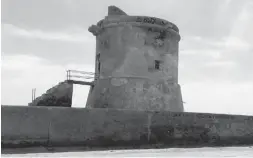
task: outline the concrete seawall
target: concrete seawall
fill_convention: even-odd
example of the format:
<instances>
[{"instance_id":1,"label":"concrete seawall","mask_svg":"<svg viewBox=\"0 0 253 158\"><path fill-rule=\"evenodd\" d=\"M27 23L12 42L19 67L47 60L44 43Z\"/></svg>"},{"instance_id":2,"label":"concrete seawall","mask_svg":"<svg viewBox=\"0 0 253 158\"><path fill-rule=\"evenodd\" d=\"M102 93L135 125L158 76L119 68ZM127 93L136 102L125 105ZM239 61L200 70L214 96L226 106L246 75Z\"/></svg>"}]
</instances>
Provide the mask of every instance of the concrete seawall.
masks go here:
<instances>
[{"instance_id":1,"label":"concrete seawall","mask_svg":"<svg viewBox=\"0 0 253 158\"><path fill-rule=\"evenodd\" d=\"M47 147L71 147L75 146L90 147L123 147L140 148L144 146L151 147L188 146L188 147L195 146L232 145L246 145L253 144L253 116L213 114L193 113L137 111L125 110L103 109L84 109L53 107L41 107L1 106L2 114L2 143L2 148L13 148L34 147L38 146Z\"/></svg>"}]
</instances>

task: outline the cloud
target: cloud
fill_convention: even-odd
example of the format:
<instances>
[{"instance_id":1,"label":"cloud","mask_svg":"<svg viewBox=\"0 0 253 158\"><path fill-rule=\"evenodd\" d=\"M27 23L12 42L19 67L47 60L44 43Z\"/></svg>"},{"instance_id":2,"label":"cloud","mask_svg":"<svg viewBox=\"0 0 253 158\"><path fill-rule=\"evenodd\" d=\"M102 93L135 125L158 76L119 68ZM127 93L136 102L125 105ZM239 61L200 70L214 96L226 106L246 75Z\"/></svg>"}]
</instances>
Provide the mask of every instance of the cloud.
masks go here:
<instances>
[{"instance_id":1,"label":"cloud","mask_svg":"<svg viewBox=\"0 0 253 158\"><path fill-rule=\"evenodd\" d=\"M131 15L139 15L154 16L166 19L175 23L179 26L179 28L184 35L196 35L213 37L218 38L229 35L231 27L235 20L244 7L250 6L251 0L239 0L241 1L233 0L229 1L213 0L212 1L206 0L194 0L190 1L180 0L175 1L173 0L159 0L155 3L151 0L139 0L135 2L129 1L110 0L104 1L97 0L89 1L71 0L73 1L63 0L56 1L46 0L36 2L31 0L23 0L22 2L18 0L2 0L2 18L3 23L10 23L22 27L24 26L30 28L39 28L43 30L57 30L65 27L74 26L88 27L103 18L107 13L107 7L110 5L114 5L118 6ZM249 8L246 13L253 13ZM148 8L141 11L139 9L144 7Z\"/></svg>"},{"instance_id":2,"label":"cloud","mask_svg":"<svg viewBox=\"0 0 253 158\"><path fill-rule=\"evenodd\" d=\"M248 72L253 71L252 66L252 61L253 55L252 53L253 49L253 45L250 43L251 41L245 39L237 34L233 35L219 39L214 39L206 37L196 36L185 36L180 43L180 47L179 54L180 58L179 63L179 78L181 78L181 82L188 82L208 80L221 81L232 80L236 82L240 81L241 82L253 80L253 74Z\"/></svg>"},{"instance_id":3,"label":"cloud","mask_svg":"<svg viewBox=\"0 0 253 158\"><path fill-rule=\"evenodd\" d=\"M252 115L253 113L252 103L253 89L253 82L237 83L233 83L228 81L224 82L218 82L209 81L205 82L194 82L182 85L182 89L183 99L185 103L186 101L185 107L186 111L199 112L210 112L217 113L238 114L243 114Z\"/></svg>"},{"instance_id":4,"label":"cloud","mask_svg":"<svg viewBox=\"0 0 253 158\"><path fill-rule=\"evenodd\" d=\"M68 63L74 62L81 63L93 64L95 59L95 52L96 38L90 33L89 33L87 29L83 29L79 27L66 28L61 30L55 31L48 31L36 29L26 29L15 26L11 24L2 24L2 50L7 54L22 54L36 56L50 60L57 63L64 64L64 65ZM94 60L91 59L94 58Z\"/></svg>"},{"instance_id":5,"label":"cloud","mask_svg":"<svg viewBox=\"0 0 253 158\"><path fill-rule=\"evenodd\" d=\"M212 61L214 62L209 62L205 64L205 66L212 67L218 67L216 68L225 67L232 67L236 66L236 63L232 61Z\"/></svg>"},{"instance_id":6,"label":"cloud","mask_svg":"<svg viewBox=\"0 0 253 158\"><path fill-rule=\"evenodd\" d=\"M25 29L15 26L11 24L3 24L2 26L2 30L4 33L9 34L13 36L20 36L24 38L38 39L45 40L54 40L70 42L82 43L93 42L93 40L90 40L94 38L92 34L87 31L89 30L79 29L78 30L72 29L73 30L77 32L69 32L71 31L65 32L49 32L36 29L32 30Z\"/></svg>"},{"instance_id":7,"label":"cloud","mask_svg":"<svg viewBox=\"0 0 253 158\"><path fill-rule=\"evenodd\" d=\"M2 55L2 92L1 96L2 100L1 104L14 105L27 105L31 100L31 88L37 88L36 95L37 97L53 86L66 79L66 69L77 69L89 71L93 72L94 68L89 65L80 65L74 63L63 66L55 64L52 62L35 56L21 55ZM84 107L89 88L88 86L78 86L74 85L73 103L73 107L80 106ZM15 99L12 98L15 97Z\"/></svg>"},{"instance_id":8,"label":"cloud","mask_svg":"<svg viewBox=\"0 0 253 158\"><path fill-rule=\"evenodd\" d=\"M247 41L242 38L244 37L233 36L229 36L218 39L207 38L199 36L184 36L180 43L181 48L180 49L184 51L193 49L197 50L208 49L224 51L231 51L229 50L238 51L247 51L253 48L252 44L250 42L252 41Z\"/></svg>"}]
</instances>

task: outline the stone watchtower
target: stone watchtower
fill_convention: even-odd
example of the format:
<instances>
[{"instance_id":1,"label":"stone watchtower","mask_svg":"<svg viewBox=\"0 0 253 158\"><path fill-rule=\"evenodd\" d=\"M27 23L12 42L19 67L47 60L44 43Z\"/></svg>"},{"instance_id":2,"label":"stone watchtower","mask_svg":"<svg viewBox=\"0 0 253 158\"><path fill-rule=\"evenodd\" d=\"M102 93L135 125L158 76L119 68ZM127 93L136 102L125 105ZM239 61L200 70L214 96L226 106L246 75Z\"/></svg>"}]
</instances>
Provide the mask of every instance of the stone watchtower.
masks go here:
<instances>
[{"instance_id":1,"label":"stone watchtower","mask_svg":"<svg viewBox=\"0 0 253 158\"><path fill-rule=\"evenodd\" d=\"M97 78L91 88L87 101L87 108L113 108L120 109L143 110L164 110L180 112L184 111L180 87L178 83L178 44L180 40L179 29L172 23L162 19L152 17L140 16L130 16L115 6L109 6L108 11L108 15L96 25L92 25L89 30L96 38L96 70Z\"/></svg>"}]
</instances>

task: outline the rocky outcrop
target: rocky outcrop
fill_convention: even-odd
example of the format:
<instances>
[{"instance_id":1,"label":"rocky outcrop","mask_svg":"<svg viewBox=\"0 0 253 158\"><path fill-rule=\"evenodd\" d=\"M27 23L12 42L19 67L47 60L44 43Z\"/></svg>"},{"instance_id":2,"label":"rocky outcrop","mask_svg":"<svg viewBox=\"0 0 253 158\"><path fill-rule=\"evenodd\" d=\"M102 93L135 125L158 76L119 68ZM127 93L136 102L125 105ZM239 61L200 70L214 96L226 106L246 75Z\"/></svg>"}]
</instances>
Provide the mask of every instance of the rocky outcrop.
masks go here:
<instances>
[{"instance_id":1,"label":"rocky outcrop","mask_svg":"<svg viewBox=\"0 0 253 158\"><path fill-rule=\"evenodd\" d=\"M73 88L73 84L70 84L66 82L60 82L59 84L53 87L48 90L41 96L37 98L31 103L27 104L30 106L46 106L71 107L72 101Z\"/></svg>"}]
</instances>

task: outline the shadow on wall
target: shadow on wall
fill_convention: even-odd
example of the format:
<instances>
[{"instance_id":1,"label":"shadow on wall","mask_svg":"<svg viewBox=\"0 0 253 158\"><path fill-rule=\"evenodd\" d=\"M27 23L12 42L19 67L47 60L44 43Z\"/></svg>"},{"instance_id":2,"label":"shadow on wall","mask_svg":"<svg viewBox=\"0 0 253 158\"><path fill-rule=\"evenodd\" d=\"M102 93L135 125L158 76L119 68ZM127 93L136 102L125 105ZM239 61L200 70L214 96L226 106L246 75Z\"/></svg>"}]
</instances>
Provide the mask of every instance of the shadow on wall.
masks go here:
<instances>
[{"instance_id":1,"label":"shadow on wall","mask_svg":"<svg viewBox=\"0 0 253 158\"><path fill-rule=\"evenodd\" d=\"M41 96L36 98L33 102L28 104L28 106L47 106L64 107L71 107L72 103L73 88L73 84L70 84L66 82L60 82L60 83L46 91L47 92L41 95Z\"/></svg>"}]
</instances>

